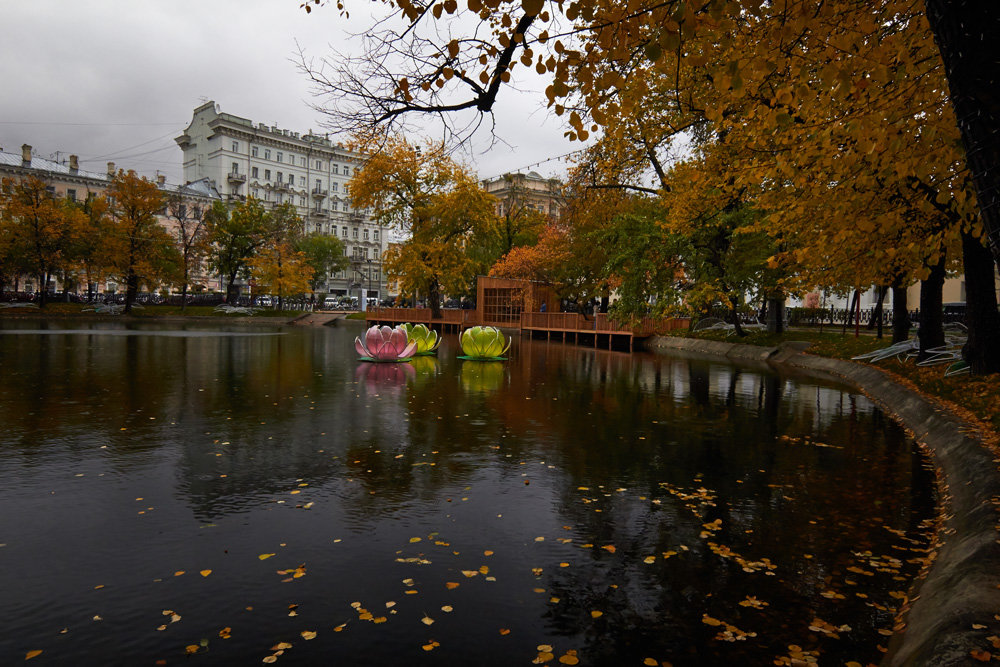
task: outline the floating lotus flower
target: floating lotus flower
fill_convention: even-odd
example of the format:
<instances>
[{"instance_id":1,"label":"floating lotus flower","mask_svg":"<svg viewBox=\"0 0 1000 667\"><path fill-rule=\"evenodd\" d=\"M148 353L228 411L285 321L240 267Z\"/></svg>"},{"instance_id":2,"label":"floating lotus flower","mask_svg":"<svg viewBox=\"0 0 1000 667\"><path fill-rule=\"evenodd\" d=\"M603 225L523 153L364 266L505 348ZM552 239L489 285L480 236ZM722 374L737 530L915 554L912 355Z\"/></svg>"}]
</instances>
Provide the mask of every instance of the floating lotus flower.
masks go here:
<instances>
[{"instance_id":1,"label":"floating lotus flower","mask_svg":"<svg viewBox=\"0 0 1000 667\"><path fill-rule=\"evenodd\" d=\"M414 325L409 323L401 325L405 330L409 341L416 341L417 345L415 355L428 355L435 352L441 341L437 332L430 329L423 324Z\"/></svg>"},{"instance_id":2,"label":"floating lotus flower","mask_svg":"<svg viewBox=\"0 0 1000 667\"><path fill-rule=\"evenodd\" d=\"M459 357L464 359L481 360L504 360L503 354L509 349L512 340L507 340L499 329L487 326L474 326L463 332L460 340L461 346L465 356Z\"/></svg>"},{"instance_id":3,"label":"floating lotus flower","mask_svg":"<svg viewBox=\"0 0 1000 667\"><path fill-rule=\"evenodd\" d=\"M364 361L383 362L390 362L405 361L414 354L417 346L416 341L408 343L406 331L403 327L399 326L395 328L374 326L366 331L363 343L360 337L355 339L355 349Z\"/></svg>"}]
</instances>

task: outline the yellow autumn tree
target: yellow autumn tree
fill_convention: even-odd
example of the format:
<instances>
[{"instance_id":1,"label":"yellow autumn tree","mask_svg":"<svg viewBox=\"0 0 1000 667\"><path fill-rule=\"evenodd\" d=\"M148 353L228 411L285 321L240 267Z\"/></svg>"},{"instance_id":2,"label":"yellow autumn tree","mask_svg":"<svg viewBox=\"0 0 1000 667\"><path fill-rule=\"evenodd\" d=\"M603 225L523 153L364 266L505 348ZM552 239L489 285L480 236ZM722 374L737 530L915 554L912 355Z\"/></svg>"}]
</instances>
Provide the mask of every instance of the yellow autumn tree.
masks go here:
<instances>
[{"instance_id":1,"label":"yellow autumn tree","mask_svg":"<svg viewBox=\"0 0 1000 667\"><path fill-rule=\"evenodd\" d=\"M484 191L473 174L450 157L441 143L429 142L418 147L399 137L383 137L379 145L369 144L369 154L363 168L356 170L350 185L353 206L360 208L369 208L374 219L382 225L393 228L406 237L401 243L390 245L383 258L388 276L399 280L402 292L426 294L433 317L440 317L441 294L467 294L480 266L470 248L476 235L496 221L494 198Z\"/></svg>"}]
</instances>

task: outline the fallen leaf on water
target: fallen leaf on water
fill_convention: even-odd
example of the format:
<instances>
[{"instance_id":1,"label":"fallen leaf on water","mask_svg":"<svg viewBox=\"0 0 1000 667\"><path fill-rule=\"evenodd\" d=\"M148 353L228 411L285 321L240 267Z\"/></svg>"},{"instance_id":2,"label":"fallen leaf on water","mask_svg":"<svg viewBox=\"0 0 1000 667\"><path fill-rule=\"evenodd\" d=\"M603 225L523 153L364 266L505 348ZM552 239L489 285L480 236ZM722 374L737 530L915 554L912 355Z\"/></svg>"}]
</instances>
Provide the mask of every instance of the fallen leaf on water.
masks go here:
<instances>
[{"instance_id":1,"label":"fallen leaf on water","mask_svg":"<svg viewBox=\"0 0 1000 667\"><path fill-rule=\"evenodd\" d=\"M559 565L559 567L563 568L568 567L571 565L567 562L560 562Z\"/></svg>"},{"instance_id":2,"label":"fallen leaf on water","mask_svg":"<svg viewBox=\"0 0 1000 667\"><path fill-rule=\"evenodd\" d=\"M200 571L201 576L205 577L209 576L212 572L212 570L210 569L205 569Z\"/></svg>"},{"instance_id":3,"label":"fallen leaf on water","mask_svg":"<svg viewBox=\"0 0 1000 667\"><path fill-rule=\"evenodd\" d=\"M182 576L186 572L182 570L180 571L176 571L174 574L175 577L180 576Z\"/></svg>"},{"instance_id":4,"label":"fallen leaf on water","mask_svg":"<svg viewBox=\"0 0 1000 667\"><path fill-rule=\"evenodd\" d=\"M277 657L274 655L270 655L263 658L262 662L269 664L275 663L277 661Z\"/></svg>"},{"instance_id":5,"label":"fallen leaf on water","mask_svg":"<svg viewBox=\"0 0 1000 667\"><path fill-rule=\"evenodd\" d=\"M474 570L461 570L462 574L468 578L471 578L476 576L480 573L479 572Z\"/></svg>"},{"instance_id":6,"label":"fallen leaf on water","mask_svg":"<svg viewBox=\"0 0 1000 667\"><path fill-rule=\"evenodd\" d=\"M197 653L200 647L195 644L185 646L186 655L187 654L189 655Z\"/></svg>"},{"instance_id":7,"label":"fallen leaf on water","mask_svg":"<svg viewBox=\"0 0 1000 667\"><path fill-rule=\"evenodd\" d=\"M314 639L318 634L314 631L303 631L300 633L304 640L310 640Z\"/></svg>"},{"instance_id":8,"label":"fallen leaf on water","mask_svg":"<svg viewBox=\"0 0 1000 667\"><path fill-rule=\"evenodd\" d=\"M225 639L229 639L231 636L231 631L232 631L231 627L226 627L218 632L220 638Z\"/></svg>"},{"instance_id":9,"label":"fallen leaf on water","mask_svg":"<svg viewBox=\"0 0 1000 667\"><path fill-rule=\"evenodd\" d=\"M615 553L617 548L613 545L606 545L601 547L603 549L611 553Z\"/></svg>"},{"instance_id":10,"label":"fallen leaf on water","mask_svg":"<svg viewBox=\"0 0 1000 667\"><path fill-rule=\"evenodd\" d=\"M421 620L421 622L428 626L432 625L435 621L431 618L427 616L424 616Z\"/></svg>"},{"instance_id":11,"label":"fallen leaf on water","mask_svg":"<svg viewBox=\"0 0 1000 667\"><path fill-rule=\"evenodd\" d=\"M483 552L485 556L491 556L495 553L491 550L486 550Z\"/></svg>"},{"instance_id":12,"label":"fallen leaf on water","mask_svg":"<svg viewBox=\"0 0 1000 667\"><path fill-rule=\"evenodd\" d=\"M457 588L460 584L457 582L446 582L445 584L447 589L451 590L452 589Z\"/></svg>"},{"instance_id":13,"label":"fallen leaf on water","mask_svg":"<svg viewBox=\"0 0 1000 667\"><path fill-rule=\"evenodd\" d=\"M410 543L414 543L419 542L423 539L420 537L411 537L409 540Z\"/></svg>"},{"instance_id":14,"label":"fallen leaf on water","mask_svg":"<svg viewBox=\"0 0 1000 667\"><path fill-rule=\"evenodd\" d=\"M393 601L388 601L385 603L385 607L387 608L391 608L395 606L397 602Z\"/></svg>"},{"instance_id":15,"label":"fallen leaf on water","mask_svg":"<svg viewBox=\"0 0 1000 667\"><path fill-rule=\"evenodd\" d=\"M969 652L971 657L978 661L985 662L989 662L992 658L992 654L989 652L974 649Z\"/></svg>"},{"instance_id":16,"label":"fallen leaf on water","mask_svg":"<svg viewBox=\"0 0 1000 667\"><path fill-rule=\"evenodd\" d=\"M422 649L426 651L430 651L441 645L436 641L432 641L422 646Z\"/></svg>"},{"instance_id":17,"label":"fallen leaf on water","mask_svg":"<svg viewBox=\"0 0 1000 667\"><path fill-rule=\"evenodd\" d=\"M535 576L539 576L543 573L543 568L532 568L532 572Z\"/></svg>"},{"instance_id":18,"label":"fallen leaf on water","mask_svg":"<svg viewBox=\"0 0 1000 667\"><path fill-rule=\"evenodd\" d=\"M488 574L489 572L489 567L484 565L479 568L479 572L484 575Z\"/></svg>"},{"instance_id":19,"label":"fallen leaf on water","mask_svg":"<svg viewBox=\"0 0 1000 667\"><path fill-rule=\"evenodd\" d=\"M603 611L594 610L590 612L590 614L594 619L598 618L603 615Z\"/></svg>"},{"instance_id":20,"label":"fallen leaf on water","mask_svg":"<svg viewBox=\"0 0 1000 667\"><path fill-rule=\"evenodd\" d=\"M262 561L274 556L276 554L272 553L264 553L266 554L261 554L257 557Z\"/></svg>"},{"instance_id":21,"label":"fallen leaf on water","mask_svg":"<svg viewBox=\"0 0 1000 667\"><path fill-rule=\"evenodd\" d=\"M568 650L567 653L559 658L559 662L564 664L571 665L575 665L579 663L579 660L576 656L576 650Z\"/></svg>"},{"instance_id":22,"label":"fallen leaf on water","mask_svg":"<svg viewBox=\"0 0 1000 667\"><path fill-rule=\"evenodd\" d=\"M646 564L651 564L655 562L655 556L648 556L644 558L643 562Z\"/></svg>"},{"instance_id":23,"label":"fallen leaf on water","mask_svg":"<svg viewBox=\"0 0 1000 667\"><path fill-rule=\"evenodd\" d=\"M643 664L647 666L648 667L656 667L658 664L657 660L653 658L649 657L648 657L644 659Z\"/></svg>"},{"instance_id":24,"label":"fallen leaf on water","mask_svg":"<svg viewBox=\"0 0 1000 667\"><path fill-rule=\"evenodd\" d=\"M292 648L291 644L287 642L281 642L271 647L271 650L281 651Z\"/></svg>"},{"instance_id":25,"label":"fallen leaf on water","mask_svg":"<svg viewBox=\"0 0 1000 667\"><path fill-rule=\"evenodd\" d=\"M31 650L26 653L25 660L29 660L34 658L41 654L42 654L43 650Z\"/></svg>"},{"instance_id":26,"label":"fallen leaf on water","mask_svg":"<svg viewBox=\"0 0 1000 667\"><path fill-rule=\"evenodd\" d=\"M544 536L539 536L534 539L535 542L541 542L545 540Z\"/></svg>"},{"instance_id":27,"label":"fallen leaf on water","mask_svg":"<svg viewBox=\"0 0 1000 667\"><path fill-rule=\"evenodd\" d=\"M499 630L499 634L503 636L509 635L511 631L509 631L511 630L506 628L502 628Z\"/></svg>"},{"instance_id":28,"label":"fallen leaf on water","mask_svg":"<svg viewBox=\"0 0 1000 667\"><path fill-rule=\"evenodd\" d=\"M449 605L441 606L441 610L447 613L449 613L453 611L453 607Z\"/></svg>"}]
</instances>

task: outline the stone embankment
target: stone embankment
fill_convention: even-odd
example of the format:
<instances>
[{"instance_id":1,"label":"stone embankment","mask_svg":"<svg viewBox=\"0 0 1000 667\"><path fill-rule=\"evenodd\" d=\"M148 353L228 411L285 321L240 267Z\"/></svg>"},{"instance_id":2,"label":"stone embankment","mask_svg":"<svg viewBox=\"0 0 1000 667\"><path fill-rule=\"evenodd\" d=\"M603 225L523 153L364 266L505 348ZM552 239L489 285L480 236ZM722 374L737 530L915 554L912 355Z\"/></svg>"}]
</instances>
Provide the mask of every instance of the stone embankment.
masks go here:
<instances>
[{"instance_id":1,"label":"stone embankment","mask_svg":"<svg viewBox=\"0 0 1000 667\"><path fill-rule=\"evenodd\" d=\"M928 450L939 473L941 499L937 557L924 576L909 593L910 607L901 620L905 625L893 636L883 665L979 665L973 654L983 660L989 652L998 653L988 638L1000 635L1000 458L982 441L972 434L972 426L906 386L900 385L875 367L858 363L803 354L809 343L790 342L774 348L674 337L658 337L648 342L647 348L721 357L740 363L763 364L841 380L863 392L894 417Z\"/></svg>"}]
</instances>

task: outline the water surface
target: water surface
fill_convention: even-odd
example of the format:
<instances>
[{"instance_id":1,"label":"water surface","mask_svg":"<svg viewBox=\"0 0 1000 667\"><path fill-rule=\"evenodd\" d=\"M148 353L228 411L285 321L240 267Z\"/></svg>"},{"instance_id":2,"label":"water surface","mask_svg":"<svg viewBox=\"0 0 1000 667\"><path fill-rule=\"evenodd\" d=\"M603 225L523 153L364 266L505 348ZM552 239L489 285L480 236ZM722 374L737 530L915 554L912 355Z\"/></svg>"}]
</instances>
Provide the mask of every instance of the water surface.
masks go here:
<instances>
[{"instance_id":1,"label":"water surface","mask_svg":"<svg viewBox=\"0 0 1000 667\"><path fill-rule=\"evenodd\" d=\"M101 324L92 328L75 323L5 325L0 345L0 665L20 662L30 650L52 664L173 664L193 658L208 664L257 664L273 655L278 664L411 665L573 663L592 665L641 664L648 658L677 665L768 664L810 653L831 664L878 662L893 618L926 552L921 526L933 513L930 476L910 440L866 398L836 385L711 362L615 352L523 339L515 342L507 363L458 361L457 339L447 335L438 356L399 366L358 363L351 347L356 328L280 329Z\"/></svg>"}]
</instances>

